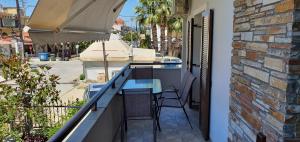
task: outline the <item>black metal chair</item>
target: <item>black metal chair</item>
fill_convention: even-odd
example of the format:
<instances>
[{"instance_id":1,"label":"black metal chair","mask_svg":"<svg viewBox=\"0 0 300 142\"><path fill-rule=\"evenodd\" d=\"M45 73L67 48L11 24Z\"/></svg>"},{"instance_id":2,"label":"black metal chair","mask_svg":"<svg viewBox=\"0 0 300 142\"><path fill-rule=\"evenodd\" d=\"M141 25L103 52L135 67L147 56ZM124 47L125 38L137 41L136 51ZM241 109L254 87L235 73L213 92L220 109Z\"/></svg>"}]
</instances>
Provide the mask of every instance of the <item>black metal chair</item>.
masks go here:
<instances>
[{"instance_id":1,"label":"black metal chair","mask_svg":"<svg viewBox=\"0 0 300 142\"><path fill-rule=\"evenodd\" d=\"M191 72L186 71L185 72L182 79L181 80L180 84L180 88L176 88L176 86L174 85L168 86L166 90L164 91L167 92L178 91L179 94L181 94L183 90L183 88L187 80L190 73Z\"/></svg>"},{"instance_id":2,"label":"black metal chair","mask_svg":"<svg viewBox=\"0 0 300 142\"><path fill-rule=\"evenodd\" d=\"M182 83L185 83L180 86L180 89L168 90L164 91L160 99L159 113L158 115L160 116L162 106L163 107L179 108L183 109L184 112L189 124L191 128L193 128L190 121L185 109L185 107L184 107L187 102L190 90L194 81L195 81L196 77L191 74L190 72L186 72L183 79Z\"/></svg>"},{"instance_id":3,"label":"black metal chair","mask_svg":"<svg viewBox=\"0 0 300 142\"><path fill-rule=\"evenodd\" d=\"M135 79L153 79L153 67L151 66L137 66L133 69L133 73L131 74L133 74L132 78Z\"/></svg>"},{"instance_id":4,"label":"black metal chair","mask_svg":"<svg viewBox=\"0 0 300 142\"><path fill-rule=\"evenodd\" d=\"M154 73L153 66L136 66L133 68L132 75L132 79L153 79ZM153 102L154 103L156 107L156 111L158 114L159 110L157 99L160 98L160 94L156 94L155 99L154 98ZM157 123L159 131L161 131L161 130L158 117L157 118Z\"/></svg>"},{"instance_id":5,"label":"black metal chair","mask_svg":"<svg viewBox=\"0 0 300 142\"><path fill-rule=\"evenodd\" d=\"M153 104L154 97L152 93L152 89L132 89L128 90L122 90L123 99L124 113L125 129L127 132L127 120L147 120L152 119L153 121L153 129L154 141L156 142L156 132L157 128L156 115L157 114L155 109L156 107L154 103Z\"/></svg>"}]
</instances>

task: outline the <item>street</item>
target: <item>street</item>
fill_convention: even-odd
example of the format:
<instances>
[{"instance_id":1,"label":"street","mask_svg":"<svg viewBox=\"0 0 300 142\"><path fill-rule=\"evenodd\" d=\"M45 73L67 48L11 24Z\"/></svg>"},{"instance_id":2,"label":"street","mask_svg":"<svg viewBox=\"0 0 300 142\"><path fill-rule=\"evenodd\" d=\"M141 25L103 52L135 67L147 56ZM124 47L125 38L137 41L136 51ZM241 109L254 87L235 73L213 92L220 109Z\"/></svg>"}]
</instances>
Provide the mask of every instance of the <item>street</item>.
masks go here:
<instances>
[{"instance_id":1,"label":"street","mask_svg":"<svg viewBox=\"0 0 300 142\"><path fill-rule=\"evenodd\" d=\"M52 74L56 75L60 77L59 84L57 87L61 92L60 91L60 96L63 102L70 100L74 100L77 98L82 99L83 93L84 93L84 89L83 88L79 88L75 86L75 82L74 80L78 79L81 74L83 73L83 69L82 62L78 60L70 61L65 61L45 62L41 62L37 60L32 60L30 63L30 64L35 65L48 65L52 68L49 71L50 74Z\"/></svg>"},{"instance_id":2,"label":"street","mask_svg":"<svg viewBox=\"0 0 300 142\"><path fill-rule=\"evenodd\" d=\"M82 101L85 90L85 85L78 84L79 77L83 72L83 67L82 62L78 60L68 61L43 62L39 61L39 60L34 59L30 61L30 63L32 67L36 67L42 65L47 65L51 67L50 71L49 69L49 74L53 74L59 76L60 79L58 84L57 89L60 90L60 97L63 102L71 101L75 101L77 98ZM8 84L15 84L14 80L7 81L6 82L0 74L0 82Z\"/></svg>"}]
</instances>

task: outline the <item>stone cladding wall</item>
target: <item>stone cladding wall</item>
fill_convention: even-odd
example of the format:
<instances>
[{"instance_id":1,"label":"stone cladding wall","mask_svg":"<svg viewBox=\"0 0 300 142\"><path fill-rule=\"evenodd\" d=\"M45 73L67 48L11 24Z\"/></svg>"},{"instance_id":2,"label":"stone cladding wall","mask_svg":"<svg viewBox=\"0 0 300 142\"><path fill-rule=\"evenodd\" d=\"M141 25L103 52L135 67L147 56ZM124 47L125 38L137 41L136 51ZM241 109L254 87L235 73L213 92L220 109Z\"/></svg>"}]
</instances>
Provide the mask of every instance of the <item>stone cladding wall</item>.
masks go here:
<instances>
[{"instance_id":1,"label":"stone cladding wall","mask_svg":"<svg viewBox=\"0 0 300 142\"><path fill-rule=\"evenodd\" d=\"M255 142L257 134L260 132L267 136L267 142L288 141L300 141L300 124L300 29L300 10L299 10L300 0L234 0L234 31L232 57L232 68L229 123L229 141L238 142Z\"/></svg>"}]
</instances>

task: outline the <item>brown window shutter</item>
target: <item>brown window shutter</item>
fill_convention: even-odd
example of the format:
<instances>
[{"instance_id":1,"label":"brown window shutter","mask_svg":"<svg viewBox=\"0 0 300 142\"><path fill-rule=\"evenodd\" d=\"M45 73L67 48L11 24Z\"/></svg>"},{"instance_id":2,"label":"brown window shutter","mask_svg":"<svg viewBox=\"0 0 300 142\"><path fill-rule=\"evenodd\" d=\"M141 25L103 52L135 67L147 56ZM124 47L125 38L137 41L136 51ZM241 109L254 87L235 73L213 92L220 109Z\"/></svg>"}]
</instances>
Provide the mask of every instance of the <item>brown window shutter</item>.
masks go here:
<instances>
[{"instance_id":1,"label":"brown window shutter","mask_svg":"<svg viewBox=\"0 0 300 142\"><path fill-rule=\"evenodd\" d=\"M200 104L201 102L200 109L200 127L204 137L207 141L209 139L210 113L210 106L211 86L211 78L212 58L212 54L213 24L213 19L214 11L210 10L209 16L203 16L202 45L202 47L200 51L201 53L201 65L200 84L200 88L201 92L200 97Z\"/></svg>"},{"instance_id":2,"label":"brown window shutter","mask_svg":"<svg viewBox=\"0 0 300 142\"><path fill-rule=\"evenodd\" d=\"M191 42L190 44L191 38L191 24L189 20L188 23L188 33L187 37L188 35L187 42L188 40L187 45L187 51L186 49L187 53L186 56L187 54L186 62L187 68L185 69L189 70L189 62L190 58L189 60L190 56L190 46Z\"/></svg>"},{"instance_id":3,"label":"brown window shutter","mask_svg":"<svg viewBox=\"0 0 300 142\"><path fill-rule=\"evenodd\" d=\"M187 58L188 56L187 61L187 70L191 71L191 68L192 64L191 66L192 60L192 54L193 50L192 52L193 46L193 40L194 36L193 38L194 32L193 26L194 24L194 18L192 18L190 22L188 24L188 50L187 48L188 53L187 56L188 54Z\"/></svg>"}]
</instances>

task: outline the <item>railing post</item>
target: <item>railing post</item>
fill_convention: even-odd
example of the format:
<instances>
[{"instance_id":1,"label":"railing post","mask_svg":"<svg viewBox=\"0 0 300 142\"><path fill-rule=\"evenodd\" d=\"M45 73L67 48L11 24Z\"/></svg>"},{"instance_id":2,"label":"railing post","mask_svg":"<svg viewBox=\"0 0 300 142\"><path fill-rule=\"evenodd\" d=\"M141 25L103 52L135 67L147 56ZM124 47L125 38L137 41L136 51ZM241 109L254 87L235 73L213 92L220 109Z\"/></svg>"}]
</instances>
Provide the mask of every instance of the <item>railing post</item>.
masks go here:
<instances>
[{"instance_id":1,"label":"railing post","mask_svg":"<svg viewBox=\"0 0 300 142\"><path fill-rule=\"evenodd\" d=\"M93 111L97 111L97 102L95 103L94 104L91 110Z\"/></svg>"},{"instance_id":2,"label":"railing post","mask_svg":"<svg viewBox=\"0 0 300 142\"><path fill-rule=\"evenodd\" d=\"M113 89L117 87L116 86L115 80L112 84L112 87Z\"/></svg>"},{"instance_id":3,"label":"railing post","mask_svg":"<svg viewBox=\"0 0 300 142\"><path fill-rule=\"evenodd\" d=\"M257 134L256 142L266 142L266 136L261 132Z\"/></svg>"}]
</instances>

